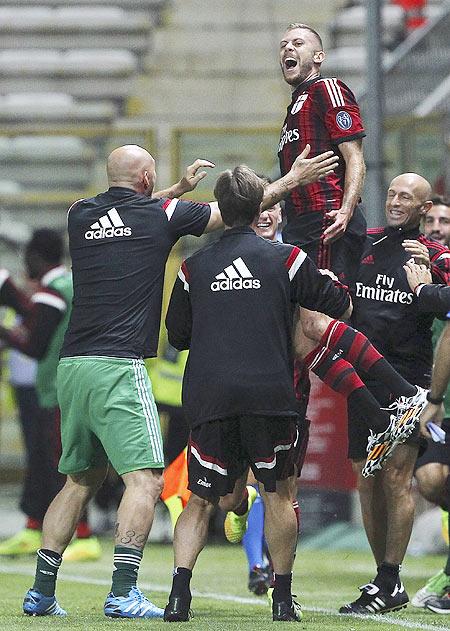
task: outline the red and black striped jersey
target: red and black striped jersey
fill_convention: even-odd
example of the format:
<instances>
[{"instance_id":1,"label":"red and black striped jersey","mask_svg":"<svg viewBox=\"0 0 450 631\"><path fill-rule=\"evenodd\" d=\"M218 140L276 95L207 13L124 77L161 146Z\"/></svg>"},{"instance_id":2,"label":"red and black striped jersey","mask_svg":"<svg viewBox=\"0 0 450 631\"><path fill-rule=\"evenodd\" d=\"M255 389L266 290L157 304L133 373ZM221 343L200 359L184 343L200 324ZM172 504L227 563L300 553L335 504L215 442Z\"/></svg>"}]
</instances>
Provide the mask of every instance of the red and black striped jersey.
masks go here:
<instances>
[{"instance_id":1,"label":"red and black striped jersey","mask_svg":"<svg viewBox=\"0 0 450 631\"><path fill-rule=\"evenodd\" d=\"M178 349L190 348L183 383L183 410L191 426L240 414L289 416L298 414L298 405L294 395L292 373L292 311L295 303L339 318L350 305L347 290L319 272L311 260L299 247L266 240L260 237L249 227L235 227L225 231L219 240L188 258L181 268L173 290L166 319L170 343Z\"/></svg>"},{"instance_id":2,"label":"red and black striped jersey","mask_svg":"<svg viewBox=\"0 0 450 631\"><path fill-rule=\"evenodd\" d=\"M430 379L433 355L431 330L434 314L421 312L416 298L409 286L403 266L410 257L402 245L403 239L417 239L428 248L431 259L433 282L449 284L450 278L450 250L440 244L421 235L418 228L410 230L388 227L369 230L368 237L355 285L352 320L355 327L366 335L375 346L400 373L411 382L427 386Z\"/></svg>"},{"instance_id":3,"label":"red and black striped jersey","mask_svg":"<svg viewBox=\"0 0 450 631\"><path fill-rule=\"evenodd\" d=\"M340 156L339 143L363 138L365 133L358 104L352 92L345 83L335 78L324 78L320 76L300 84L294 91L281 132L278 151L281 175L285 175L308 142L312 148L308 157L313 157L331 149ZM300 214L315 212L323 213L330 210L340 208L343 196L345 172L345 163L342 156L334 173L319 181L293 190L286 200L287 221Z\"/></svg>"}]
</instances>

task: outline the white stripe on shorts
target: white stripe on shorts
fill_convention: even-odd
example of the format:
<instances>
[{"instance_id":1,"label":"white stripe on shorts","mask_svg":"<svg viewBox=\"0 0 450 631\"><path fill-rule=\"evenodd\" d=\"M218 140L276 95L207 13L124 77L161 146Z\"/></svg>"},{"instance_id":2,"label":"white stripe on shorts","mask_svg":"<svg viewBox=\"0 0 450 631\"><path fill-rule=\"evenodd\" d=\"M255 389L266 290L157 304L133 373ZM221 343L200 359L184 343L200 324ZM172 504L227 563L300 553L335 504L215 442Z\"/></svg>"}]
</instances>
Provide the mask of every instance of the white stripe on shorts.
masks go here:
<instances>
[{"instance_id":1,"label":"white stripe on shorts","mask_svg":"<svg viewBox=\"0 0 450 631\"><path fill-rule=\"evenodd\" d=\"M149 378L143 362L139 362L138 364L142 379L144 398L149 407L152 420L152 427L157 447L157 452L158 460L163 463L164 461L164 456L163 447L160 429L159 414L154 400L150 395L147 385Z\"/></svg>"},{"instance_id":2,"label":"white stripe on shorts","mask_svg":"<svg viewBox=\"0 0 450 631\"><path fill-rule=\"evenodd\" d=\"M155 461L163 462L162 451L162 446L157 429L158 416L153 413L150 405L149 405L147 388L142 371L143 366L140 360L132 360L135 379L137 389L143 412L145 418L153 456Z\"/></svg>"}]
</instances>

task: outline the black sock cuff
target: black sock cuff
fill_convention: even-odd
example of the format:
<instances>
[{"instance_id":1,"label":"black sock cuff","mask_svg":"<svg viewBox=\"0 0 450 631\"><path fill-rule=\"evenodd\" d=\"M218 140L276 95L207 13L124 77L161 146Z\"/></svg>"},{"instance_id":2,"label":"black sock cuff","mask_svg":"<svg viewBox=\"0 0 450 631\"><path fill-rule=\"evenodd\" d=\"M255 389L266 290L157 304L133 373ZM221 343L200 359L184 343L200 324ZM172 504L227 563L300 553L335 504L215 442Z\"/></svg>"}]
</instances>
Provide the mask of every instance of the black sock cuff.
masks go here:
<instances>
[{"instance_id":1,"label":"black sock cuff","mask_svg":"<svg viewBox=\"0 0 450 631\"><path fill-rule=\"evenodd\" d=\"M178 566L174 568L173 572L173 576L178 576L176 575L182 576L187 578L191 578L192 576L192 570L182 567Z\"/></svg>"},{"instance_id":2,"label":"black sock cuff","mask_svg":"<svg viewBox=\"0 0 450 631\"><path fill-rule=\"evenodd\" d=\"M61 561L63 556L59 553L49 549L46 549L42 548L38 550L37 554L42 557L44 555L53 559L56 561Z\"/></svg>"}]
</instances>

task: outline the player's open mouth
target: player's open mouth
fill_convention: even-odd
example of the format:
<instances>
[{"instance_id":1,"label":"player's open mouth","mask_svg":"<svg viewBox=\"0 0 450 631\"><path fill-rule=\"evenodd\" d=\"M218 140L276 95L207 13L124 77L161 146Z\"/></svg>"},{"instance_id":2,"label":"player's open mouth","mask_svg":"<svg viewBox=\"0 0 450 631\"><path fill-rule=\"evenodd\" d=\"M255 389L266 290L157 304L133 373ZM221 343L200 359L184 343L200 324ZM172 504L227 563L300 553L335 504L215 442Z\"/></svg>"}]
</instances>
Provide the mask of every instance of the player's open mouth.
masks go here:
<instances>
[{"instance_id":1,"label":"player's open mouth","mask_svg":"<svg viewBox=\"0 0 450 631\"><path fill-rule=\"evenodd\" d=\"M289 57L284 60L284 65L287 70L291 69L297 66L297 60L293 58L289 58Z\"/></svg>"},{"instance_id":2,"label":"player's open mouth","mask_svg":"<svg viewBox=\"0 0 450 631\"><path fill-rule=\"evenodd\" d=\"M257 227L262 229L269 228L271 226L270 222L258 222L257 225Z\"/></svg>"}]
</instances>

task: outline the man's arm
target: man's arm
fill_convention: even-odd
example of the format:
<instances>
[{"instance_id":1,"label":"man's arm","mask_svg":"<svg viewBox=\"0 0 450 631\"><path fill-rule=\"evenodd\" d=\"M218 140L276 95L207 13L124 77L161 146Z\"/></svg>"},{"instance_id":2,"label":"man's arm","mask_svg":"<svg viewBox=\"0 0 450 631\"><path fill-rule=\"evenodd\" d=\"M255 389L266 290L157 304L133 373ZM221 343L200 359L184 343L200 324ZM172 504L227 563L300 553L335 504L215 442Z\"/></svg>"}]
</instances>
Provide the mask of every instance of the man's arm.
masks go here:
<instances>
[{"instance_id":1,"label":"man's arm","mask_svg":"<svg viewBox=\"0 0 450 631\"><path fill-rule=\"evenodd\" d=\"M171 345L179 351L188 349L190 345L192 326L192 319L190 302L189 297L189 273L184 262L180 269L172 291L165 322L168 333L168 339Z\"/></svg>"},{"instance_id":2,"label":"man's arm","mask_svg":"<svg viewBox=\"0 0 450 631\"><path fill-rule=\"evenodd\" d=\"M32 304L28 296L14 284L10 277L9 272L5 269L0 269L0 305L10 307L20 315L25 316L29 313L32 308Z\"/></svg>"},{"instance_id":3,"label":"man's arm","mask_svg":"<svg viewBox=\"0 0 450 631\"><path fill-rule=\"evenodd\" d=\"M261 211L271 207L283 199L293 190L299 186L303 186L316 181L332 173L338 164L339 158L331 151L320 154L313 158L307 158L310 152L310 146L308 143L301 153L297 157L288 173L284 176L272 183L268 184L265 188L263 200L261 206Z\"/></svg>"},{"instance_id":4,"label":"man's arm","mask_svg":"<svg viewBox=\"0 0 450 631\"><path fill-rule=\"evenodd\" d=\"M41 294L37 293L32 298L35 304L21 327L10 329L0 326L0 338L5 342L7 346L14 348L31 357L40 360L45 356L56 329L64 315L67 306L61 298L48 294L42 294L43 298L47 302L42 302L40 298ZM54 302L54 304L48 304L48 302Z\"/></svg>"},{"instance_id":5,"label":"man's arm","mask_svg":"<svg viewBox=\"0 0 450 631\"><path fill-rule=\"evenodd\" d=\"M355 208L361 196L366 171L361 138L356 140L346 141L339 144L339 148L344 159L346 167L345 174L343 198L342 203L340 208L327 213L327 218L332 219L333 223L324 231L324 243L332 242L343 235L352 216Z\"/></svg>"},{"instance_id":6,"label":"man's arm","mask_svg":"<svg viewBox=\"0 0 450 631\"><path fill-rule=\"evenodd\" d=\"M450 378L450 323L447 323L436 346L435 355L429 398L439 402L435 403L428 402L420 417L420 432L429 439L430 435L425 424L429 421L440 423L443 417L442 402L438 401L444 397Z\"/></svg>"},{"instance_id":7,"label":"man's arm","mask_svg":"<svg viewBox=\"0 0 450 631\"><path fill-rule=\"evenodd\" d=\"M187 167L185 175L176 183L167 189L152 193L152 197L159 198L167 198L172 199L176 197L181 197L182 195L195 189L198 183L207 175L207 171L199 171L199 169L206 167L211 168L215 167L214 163L207 160L197 159L195 162Z\"/></svg>"}]
</instances>

